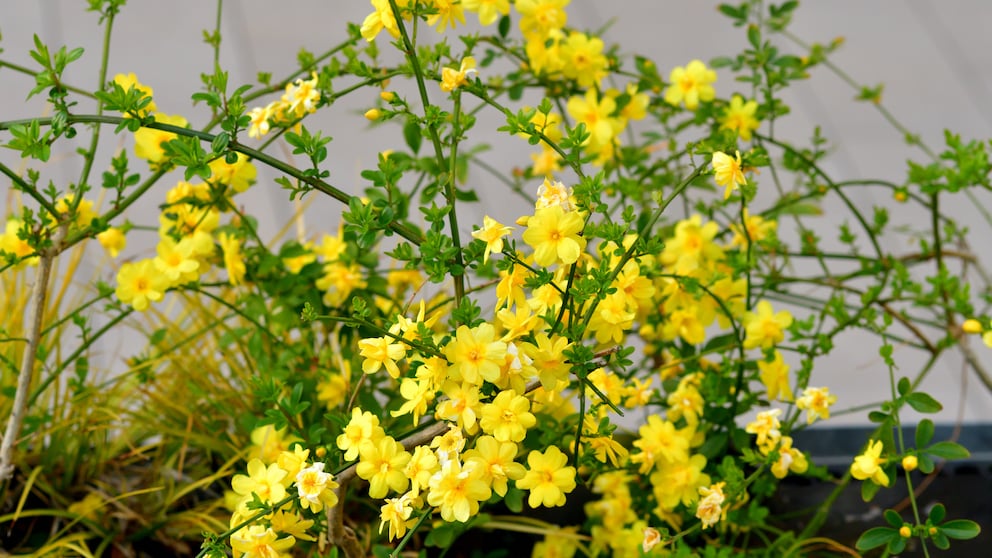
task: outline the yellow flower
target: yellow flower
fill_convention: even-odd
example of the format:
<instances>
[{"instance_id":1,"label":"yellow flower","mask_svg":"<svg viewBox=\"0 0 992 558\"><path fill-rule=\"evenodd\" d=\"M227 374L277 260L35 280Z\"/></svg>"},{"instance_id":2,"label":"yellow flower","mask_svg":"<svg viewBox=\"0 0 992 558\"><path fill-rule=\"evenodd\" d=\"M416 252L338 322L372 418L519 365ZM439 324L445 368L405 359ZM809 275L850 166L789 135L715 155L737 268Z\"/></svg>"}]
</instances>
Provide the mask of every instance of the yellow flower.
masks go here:
<instances>
[{"instance_id":1,"label":"yellow flower","mask_svg":"<svg viewBox=\"0 0 992 558\"><path fill-rule=\"evenodd\" d=\"M716 263L724 259L724 250L713 241L719 231L719 225L713 221L709 221L703 224L701 215L696 214L676 224L674 237L666 241L665 245L660 258L663 264L670 267L676 274L687 275L700 268L709 269Z\"/></svg>"},{"instance_id":2,"label":"yellow flower","mask_svg":"<svg viewBox=\"0 0 992 558\"><path fill-rule=\"evenodd\" d=\"M409 528L416 524L416 519L409 519L413 512L413 508L411 504L411 493L407 493L401 496L402 497L386 499L380 509L380 524L378 532L381 534L383 526L388 525L388 539L393 540L403 537Z\"/></svg>"},{"instance_id":3,"label":"yellow flower","mask_svg":"<svg viewBox=\"0 0 992 558\"><path fill-rule=\"evenodd\" d=\"M850 468L852 477L859 480L865 480L869 479L873 482L881 486L888 486L889 480L885 472L880 466L886 462L886 458L880 457L884 447L882 441L877 440L875 441L870 441L864 452L855 458Z\"/></svg>"},{"instance_id":4,"label":"yellow flower","mask_svg":"<svg viewBox=\"0 0 992 558\"><path fill-rule=\"evenodd\" d=\"M274 463L267 467L259 458L250 460L247 467L248 475L239 474L234 476L232 480L232 487L235 492L242 497L242 501L251 501L252 494L256 494L263 502L270 503L282 500L286 495L285 487L282 481L287 476L287 472Z\"/></svg>"},{"instance_id":5,"label":"yellow flower","mask_svg":"<svg viewBox=\"0 0 992 558\"><path fill-rule=\"evenodd\" d=\"M269 120L273 117L272 108L271 104L264 107L254 107L249 113L250 123L248 132L249 138L260 138L268 133L270 126Z\"/></svg>"},{"instance_id":6,"label":"yellow flower","mask_svg":"<svg viewBox=\"0 0 992 558\"><path fill-rule=\"evenodd\" d=\"M148 104L137 113L141 116L146 116L154 112L159 109L155 105L155 101L150 100L153 93L152 88L142 84L138 81L138 77L132 72L127 74L118 74L114 76L114 83L120 86L125 91L133 87L135 91L141 92L141 96L149 98ZM131 115L125 115L126 119Z\"/></svg>"},{"instance_id":7,"label":"yellow flower","mask_svg":"<svg viewBox=\"0 0 992 558\"><path fill-rule=\"evenodd\" d=\"M745 185L747 182L743 174L741 157L739 151L736 152L736 160L725 153L717 151L712 154L712 166L714 170L715 178L715 182L719 185L725 186L724 198L728 199L732 191L736 190L738 185Z\"/></svg>"},{"instance_id":8,"label":"yellow flower","mask_svg":"<svg viewBox=\"0 0 992 558\"><path fill-rule=\"evenodd\" d=\"M479 390L477 385L464 382L456 382L448 379L442 386L442 390L447 398L438 405L436 411L436 417L456 421L458 425L470 431L475 429L477 418L477 413L480 409Z\"/></svg>"},{"instance_id":9,"label":"yellow flower","mask_svg":"<svg viewBox=\"0 0 992 558\"><path fill-rule=\"evenodd\" d=\"M117 274L117 286L115 292L116 296L125 304L130 304L135 310L144 311L148 306L150 302L156 302L162 299L165 292L169 287L169 279L158 271L152 260L142 260L138 262L123 264Z\"/></svg>"},{"instance_id":10,"label":"yellow flower","mask_svg":"<svg viewBox=\"0 0 992 558\"><path fill-rule=\"evenodd\" d=\"M664 420L657 415L649 415L647 423L638 428L640 438L634 441L633 445L642 451L631 456L632 462L641 464L639 471L642 474L646 474L657 464L686 462L689 458L688 452L692 428L680 432L670 420Z\"/></svg>"},{"instance_id":11,"label":"yellow flower","mask_svg":"<svg viewBox=\"0 0 992 558\"><path fill-rule=\"evenodd\" d=\"M121 228L111 227L106 230L97 234L97 240L107 251L112 258L116 258L126 245L126 237Z\"/></svg>"},{"instance_id":12,"label":"yellow flower","mask_svg":"<svg viewBox=\"0 0 992 558\"><path fill-rule=\"evenodd\" d=\"M726 509L723 507L726 497L722 490L726 482L720 482L707 487L699 487L699 494L703 497L698 504L695 516L701 520L704 529L710 527L726 517Z\"/></svg>"},{"instance_id":13,"label":"yellow flower","mask_svg":"<svg viewBox=\"0 0 992 558\"><path fill-rule=\"evenodd\" d=\"M294 435L287 435L286 429L275 429L271 424L254 429L251 433L250 437L253 447L248 457L250 459L257 458L261 459L264 463L272 463L277 461L280 456L294 444L303 441Z\"/></svg>"},{"instance_id":14,"label":"yellow flower","mask_svg":"<svg viewBox=\"0 0 992 558\"><path fill-rule=\"evenodd\" d=\"M521 14L520 26L524 37L529 40L533 37L543 40L550 31L563 28L567 23L567 14L564 9L571 0L517 0L514 5L517 12Z\"/></svg>"},{"instance_id":15,"label":"yellow flower","mask_svg":"<svg viewBox=\"0 0 992 558\"><path fill-rule=\"evenodd\" d=\"M488 500L491 495L491 490L482 479L480 474L476 467L472 465L462 466L458 461L451 461L441 468L441 471L430 478L430 491L427 497L428 504L439 508L442 518L448 522L466 522L472 516L478 513L480 502Z\"/></svg>"},{"instance_id":16,"label":"yellow flower","mask_svg":"<svg viewBox=\"0 0 992 558\"><path fill-rule=\"evenodd\" d=\"M91 224L91 223L97 215L94 209L94 203L90 200L83 198L76 207L73 215L72 224L79 227L85 227ZM57 214L61 215L69 213L74 200L74 194L67 194L56 203L55 208Z\"/></svg>"},{"instance_id":17,"label":"yellow flower","mask_svg":"<svg viewBox=\"0 0 992 558\"><path fill-rule=\"evenodd\" d=\"M792 447L793 439L788 436L783 436L777 449L779 456L778 460L771 465L770 469L775 477L781 479L785 477L790 471L799 474L804 473L808 468L808 463L804 454L800 451Z\"/></svg>"},{"instance_id":18,"label":"yellow flower","mask_svg":"<svg viewBox=\"0 0 992 558\"><path fill-rule=\"evenodd\" d=\"M508 480L520 480L526 473L523 465L514 461L518 450L515 442L500 442L491 436L480 436L476 442L475 448L465 452L464 457L465 463L471 465L485 483L490 486L495 493L504 497L508 489Z\"/></svg>"},{"instance_id":19,"label":"yellow flower","mask_svg":"<svg viewBox=\"0 0 992 558\"><path fill-rule=\"evenodd\" d=\"M367 110L364 114L365 118L371 121L375 121L379 119L382 115L381 110L374 108Z\"/></svg>"},{"instance_id":20,"label":"yellow flower","mask_svg":"<svg viewBox=\"0 0 992 558\"><path fill-rule=\"evenodd\" d=\"M598 87L600 82L607 75L608 61L602 51L604 46L603 41L596 37L591 37L581 32L573 31L568 36L566 40L561 46L560 56L564 59L563 73L566 78L575 79L581 88L587 88Z\"/></svg>"},{"instance_id":21,"label":"yellow flower","mask_svg":"<svg viewBox=\"0 0 992 558\"><path fill-rule=\"evenodd\" d=\"M400 38L400 34L398 26L388 0L371 0L374 11L365 18L362 24L360 31L362 37L369 42L373 41L379 33L384 29L394 38ZM397 2L398 6L403 6L407 2Z\"/></svg>"},{"instance_id":22,"label":"yellow flower","mask_svg":"<svg viewBox=\"0 0 992 558\"><path fill-rule=\"evenodd\" d=\"M228 273L229 282L233 287L243 283L246 271L246 267L244 258L241 252L241 241L236 237L226 233L222 233L217 237L222 249L225 267Z\"/></svg>"},{"instance_id":23,"label":"yellow flower","mask_svg":"<svg viewBox=\"0 0 992 558\"><path fill-rule=\"evenodd\" d=\"M503 237L510 234L513 228L502 224L485 214L482 228L472 232L473 238L479 239L486 243L484 255L484 262L488 261L490 253L495 252L501 252L503 248Z\"/></svg>"},{"instance_id":24,"label":"yellow flower","mask_svg":"<svg viewBox=\"0 0 992 558\"><path fill-rule=\"evenodd\" d=\"M369 494L371 498L384 498L388 493L390 489L398 493L404 492L409 484L409 480L404 473L404 469L412 457L397 441L389 436L385 436L376 443L364 444L359 448L360 459L356 469L356 474L370 483Z\"/></svg>"},{"instance_id":25,"label":"yellow flower","mask_svg":"<svg viewBox=\"0 0 992 558\"><path fill-rule=\"evenodd\" d=\"M421 490L428 488L430 479L434 474L440 470L440 464L436 455L427 447L422 445L415 448L410 460L404 469L404 473L411 481L410 494L414 497L418 496Z\"/></svg>"},{"instance_id":26,"label":"yellow flower","mask_svg":"<svg viewBox=\"0 0 992 558\"><path fill-rule=\"evenodd\" d=\"M295 538L291 536L280 538L272 528L256 524L244 527L231 536L231 545L233 550L234 558L290 558L289 551L295 543Z\"/></svg>"},{"instance_id":27,"label":"yellow flower","mask_svg":"<svg viewBox=\"0 0 992 558\"><path fill-rule=\"evenodd\" d=\"M717 80L716 72L707 68L704 63L698 60L693 60L685 67L677 67L672 70L669 77L670 86L666 88L664 95L665 101L673 105L684 102L686 108L690 110L696 110L700 101L711 101L715 96L715 91L711 84Z\"/></svg>"},{"instance_id":28,"label":"yellow flower","mask_svg":"<svg viewBox=\"0 0 992 558\"><path fill-rule=\"evenodd\" d=\"M483 323L471 329L462 324L456 331L456 336L444 349L444 353L451 365L449 369L449 377L453 380L461 380L474 385L481 385L483 380L494 382L499 378L501 365L505 357L506 349L506 343L496 339L495 327L488 323Z\"/></svg>"},{"instance_id":29,"label":"yellow flower","mask_svg":"<svg viewBox=\"0 0 992 558\"><path fill-rule=\"evenodd\" d=\"M527 57L527 64L530 70L536 75L557 78L564 68L564 60L561 55L561 45L565 37L564 32L559 29L552 29L547 32L546 36L534 35L528 38L525 45L525 50Z\"/></svg>"},{"instance_id":30,"label":"yellow flower","mask_svg":"<svg viewBox=\"0 0 992 558\"><path fill-rule=\"evenodd\" d=\"M744 347L748 349L759 347L766 349L770 348L784 340L784 330L792 324L793 319L790 313L784 310L774 314L770 303L763 300L756 305L757 313L747 312L743 320L746 332Z\"/></svg>"},{"instance_id":31,"label":"yellow flower","mask_svg":"<svg viewBox=\"0 0 992 558\"><path fill-rule=\"evenodd\" d=\"M599 304L588 325L589 329L595 333L596 340L601 344L622 343L624 337L624 333L632 327L635 313L629 310L630 305L626 293L619 291L606 296Z\"/></svg>"},{"instance_id":32,"label":"yellow flower","mask_svg":"<svg viewBox=\"0 0 992 558\"><path fill-rule=\"evenodd\" d=\"M555 446L550 446L545 452L531 451L528 455L528 470L522 479L516 482L517 487L529 491L528 504L533 508L543 505L547 507L564 506L566 499L565 494L570 493L576 486L575 476L576 472L575 467L565 466L569 458Z\"/></svg>"},{"instance_id":33,"label":"yellow flower","mask_svg":"<svg viewBox=\"0 0 992 558\"><path fill-rule=\"evenodd\" d=\"M211 181L230 186L234 192L239 193L246 191L255 181L257 174L257 170L253 164L249 161L245 155L237 152L237 161L229 165L223 157L216 159L209 164L211 172Z\"/></svg>"},{"instance_id":34,"label":"yellow flower","mask_svg":"<svg viewBox=\"0 0 992 558\"><path fill-rule=\"evenodd\" d=\"M537 191L537 199L535 205L535 209L540 209L557 206L566 211L571 211L574 207L572 201L572 188L565 186L561 181L553 181L546 177Z\"/></svg>"},{"instance_id":35,"label":"yellow flower","mask_svg":"<svg viewBox=\"0 0 992 558\"><path fill-rule=\"evenodd\" d=\"M735 130L743 141L751 141L752 132L758 128L760 124L759 120L755 116L757 108L757 101L753 100L745 102L742 96L736 95L731 99L730 104L725 108L721 122L721 129Z\"/></svg>"},{"instance_id":36,"label":"yellow flower","mask_svg":"<svg viewBox=\"0 0 992 558\"><path fill-rule=\"evenodd\" d=\"M473 74L477 74L475 57L468 56L463 59L458 70L446 67L442 69L442 78L440 88L446 92L450 92L460 87L468 85L468 77Z\"/></svg>"},{"instance_id":37,"label":"yellow flower","mask_svg":"<svg viewBox=\"0 0 992 558\"><path fill-rule=\"evenodd\" d=\"M499 14L508 15L510 7L509 0L462 0L462 5L466 11L478 12L480 24L484 26L490 25L496 21Z\"/></svg>"},{"instance_id":38,"label":"yellow flower","mask_svg":"<svg viewBox=\"0 0 992 558\"><path fill-rule=\"evenodd\" d=\"M686 460L661 465L658 470L649 477L659 508L665 511L671 511L680 504L690 506L698 500L699 488L710 484L711 480L709 475L702 472L708 462L702 454L694 454Z\"/></svg>"},{"instance_id":39,"label":"yellow flower","mask_svg":"<svg viewBox=\"0 0 992 558\"><path fill-rule=\"evenodd\" d=\"M367 411L363 412L359 407L353 407L352 416L349 422L345 427L342 434L335 439L337 447L345 452L344 459L350 461L358 457L361 446L366 443L376 443L386 435L380 424L378 417Z\"/></svg>"},{"instance_id":40,"label":"yellow flower","mask_svg":"<svg viewBox=\"0 0 992 558\"><path fill-rule=\"evenodd\" d=\"M395 362L402 359L406 356L406 346L402 343L394 343L392 337L361 339L358 344L360 351L360 355L364 358L362 366L364 374L373 374L383 366L392 378L399 378L400 372Z\"/></svg>"},{"instance_id":41,"label":"yellow flower","mask_svg":"<svg viewBox=\"0 0 992 558\"><path fill-rule=\"evenodd\" d=\"M807 423L812 424L817 418L821 418L825 420L830 418L829 407L836 402L836 396L829 393L829 389L825 387L817 388L813 387L809 387L804 390L803 395L796 400L796 404L797 408L807 411Z\"/></svg>"},{"instance_id":42,"label":"yellow flower","mask_svg":"<svg viewBox=\"0 0 992 558\"><path fill-rule=\"evenodd\" d=\"M23 261L30 265L36 265L38 261L38 256L26 257L35 253L35 249L25 240L19 238L18 233L24 225L23 221L19 219L11 219L6 222L5 226L4 233L0 235L0 252L6 253L18 258L27 258Z\"/></svg>"},{"instance_id":43,"label":"yellow flower","mask_svg":"<svg viewBox=\"0 0 992 558\"><path fill-rule=\"evenodd\" d=\"M142 96L151 99L153 96L153 89L140 83L134 73L116 74L113 79L114 83L120 85L125 92L133 87L135 91L141 92ZM150 100L146 106L138 112L141 117L156 112L157 108L154 101Z\"/></svg>"},{"instance_id":44,"label":"yellow flower","mask_svg":"<svg viewBox=\"0 0 992 558\"><path fill-rule=\"evenodd\" d=\"M962 323L961 328L963 332L970 334L974 334L981 333L984 329L982 325L978 320L974 319L967 319Z\"/></svg>"},{"instance_id":45,"label":"yellow flower","mask_svg":"<svg viewBox=\"0 0 992 558\"><path fill-rule=\"evenodd\" d=\"M662 541L660 533L655 529L650 527L646 527L643 532L642 549L645 554L649 552Z\"/></svg>"},{"instance_id":46,"label":"yellow flower","mask_svg":"<svg viewBox=\"0 0 992 558\"><path fill-rule=\"evenodd\" d=\"M177 138L176 134L162 130L143 127L134 133L135 143L135 156L146 160L153 165L161 163L165 160L165 153L162 147L163 143ZM157 112L153 119L158 123L171 125L179 127L186 127L188 123L186 119L178 115L165 115Z\"/></svg>"},{"instance_id":47,"label":"yellow flower","mask_svg":"<svg viewBox=\"0 0 992 558\"><path fill-rule=\"evenodd\" d=\"M782 411L781 409L771 409L771 410L759 412L754 421L746 425L745 431L750 434L756 434L757 438L756 443L763 454L768 454L779 441L781 437L780 428L781 424L778 418Z\"/></svg>"},{"instance_id":48,"label":"yellow flower","mask_svg":"<svg viewBox=\"0 0 992 558\"><path fill-rule=\"evenodd\" d=\"M519 395L513 390L507 390L499 393L491 403L483 405L479 424L483 431L494 436L497 441L504 442L522 442L526 435L526 431L537 423L533 414L529 412L530 402L526 397Z\"/></svg>"},{"instance_id":49,"label":"yellow flower","mask_svg":"<svg viewBox=\"0 0 992 558\"><path fill-rule=\"evenodd\" d=\"M580 123L585 124L586 130L590 135L587 144L590 149L603 146L609 146L613 144L616 137L623 129L623 123L612 115L616 110L616 103L614 99L607 96L600 99L595 89L589 89L584 97L574 96L569 99L566 105L566 110L575 120L576 126Z\"/></svg>"},{"instance_id":50,"label":"yellow flower","mask_svg":"<svg viewBox=\"0 0 992 558\"><path fill-rule=\"evenodd\" d=\"M531 365L537 371L542 386L547 390L553 390L557 387L558 383L567 379L570 369L570 365L563 354L571 345L567 338L555 335L552 339L546 333L540 333L535 336L535 343L523 343L522 347L526 355L532 360Z\"/></svg>"},{"instance_id":51,"label":"yellow flower","mask_svg":"<svg viewBox=\"0 0 992 558\"><path fill-rule=\"evenodd\" d=\"M355 289L364 288L367 284L361 273L360 267L356 264L348 265L338 262L326 263L323 269L324 275L314 283L317 288L324 291L323 302L329 306L337 306L342 304Z\"/></svg>"},{"instance_id":52,"label":"yellow flower","mask_svg":"<svg viewBox=\"0 0 992 558\"><path fill-rule=\"evenodd\" d=\"M534 260L536 264L547 267L556 263L566 265L575 263L586 246L586 239L579 235L584 227L583 217L576 211L565 212L560 206L553 206L537 210L527 223L527 229L522 236L523 240L534 249Z\"/></svg>"},{"instance_id":53,"label":"yellow flower","mask_svg":"<svg viewBox=\"0 0 992 558\"><path fill-rule=\"evenodd\" d=\"M784 361L780 352L776 350L774 353L774 359L771 363L764 360L758 361L759 376L767 391L767 396L770 400L779 399L783 401L792 401L792 394L788 379L789 367Z\"/></svg>"},{"instance_id":54,"label":"yellow flower","mask_svg":"<svg viewBox=\"0 0 992 558\"><path fill-rule=\"evenodd\" d=\"M729 226L734 233L732 245L742 247L746 247L749 241L753 244L761 242L771 237L777 228L777 222L774 220L766 220L759 215L750 215L748 209L744 207L743 212L743 219L746 228L742 228L740 223L733 223ZM744 233L746 229L747 237Z\"/></svg>"},{"instance_id":55,"label":"yellow flower","mask_svg":"<svg viewBox=\"0 0 992 558\"><path fill-rule=\"evenodd\" d=\"M298 540L315 541L315 538L306 532L314 525L314 520L304 519L294 511L279 510L270 516L270 520L272 530L278 533L291 536Z\"/></svg>"},{"instance_id":56,"label":"yellow flower","mask_svg":"<svg viewBox=\"0 0 992 558\"><path fill-rule=\"evenodd\" d=\"M185 238L177 243L170 237L163 237L157 245L157 256L153 261L155 267L169 282L170 286L185 284L196 280L199 274L197 272L201 264L194 255L192 238Z\"/></svg>"},{"instance_id":57,"label":"yellow flower","mask_svg":"<svg viewBox=\"0 0 992 558\"><path fill-rule=\"evenodd\" d=\"M292 84L287 84L282 100L288 104L286 112L294 118L298 119L317 110L317 105L320 100L320 93L317 87L318 78L316 72L311 72L311 80L298 79Z\"/></svg>"},{"instance_id":58,"label":"yellow flower","mask_svg":"<svg viewBox=\"0 0 992 558\"><path fill-rule=\"evenodd\" d=\"M339 486L331 474L323 471L324 463L317 462L308 467L301 469L295 477L301 507L318 513L322 510L324 506L332 507L337 504L338 498L334 490Z\"/></svg>"},{"instance_id":59,"label":"yellow flower","mask_svg":"<svg viewBox=\"0 0 992 558\"><path fill-rule=\"evenodd\" d=\"M465 25L465 21L462 4L455 0L428 0L435 12L427 16L426 21L428 25L432 26L437 25L437 32L442 33L448 25L454 30L457 21Z\"/></svg>"}]
</instances>

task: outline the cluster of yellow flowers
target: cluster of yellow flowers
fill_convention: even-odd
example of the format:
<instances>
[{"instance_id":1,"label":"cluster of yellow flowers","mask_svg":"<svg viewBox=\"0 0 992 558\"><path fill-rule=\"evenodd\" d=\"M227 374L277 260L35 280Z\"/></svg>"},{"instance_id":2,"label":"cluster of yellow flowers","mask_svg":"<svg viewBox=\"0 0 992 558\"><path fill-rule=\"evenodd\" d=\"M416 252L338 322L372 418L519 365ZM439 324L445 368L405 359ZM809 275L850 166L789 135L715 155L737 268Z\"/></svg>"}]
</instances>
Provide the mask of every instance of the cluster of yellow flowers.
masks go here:
<instances>
[{"instance_id":1,"label":"cluster of yellow flowers","mask_svg":"<svg viewBox=\"0 0 992 558\"><path fill-rule=\"evenodd\" d=\"M232 511L230 526L239 527L230 538L234 557L285 557L297 541L315 541L315 537L309 533L314 524L313 519L307 519L297 510L308 510L315 513L336 505L339 500L335 489L339 487L333 475L324 471L325 464L320 461L311 461L310 450L302 448L299 439L268 426L256 429L251 436L253 452L247 466L247 474L236 474L232 480L233 491L227 492L227 505ZM253 502L273 506L269 513L250 521L258 512L247 505ZM324 451L318 451L316 455L323 456Z\"/></svg>"},{"instance_id":2,"label":"cluster of yellow flowers","mask_svg":"<svg viewBox=\"0 0 992 558\"><path fill-rule=\"evenodd\" d=\"M231 197L248 189L255 179L257 172L253 164L241 154L231 165L221 157L209 163L211 175L206 183L179 182L166 193L164 206L159 218L159 237L155 257L122 263L117 275L116 295L123 302L140 311L147 309L150 303L160 301L169 289L196 281L209 270L218 250L232 285L239 285L243 280L246 268L241 251L242 241L232 233L221 231L221 213L232 211ZM135 154L155 168L167 163L167 157L162 144L176 138L175 133L149 128L142 128L135 132ZM111 228L97 237L115 258L123 247L125 239L121 230ZM123 87L132 87L150 95L151 89L139 83L133 74L115 76L115 80ZM169 116L151 112L154 121L184 127L188 123L180 116Z\"/></svg>"},{"instance_id":3,"label":"cluster of yellow flowers","mask_svg":"<svg viewBox=\"0 0 992 558\"><path fill-rule=\"evenodd\" d=\"M267 135L272 125L279 126L289 126L296 123L308 114L314 113L320 104L321 94L318 88L318 75L312 71L310 80L298 79L286 85L284 93L280 98L262 107L255 107L249 111L250 123L247 135L252 138L260 138Z\"/></svg>"}]
</instances>

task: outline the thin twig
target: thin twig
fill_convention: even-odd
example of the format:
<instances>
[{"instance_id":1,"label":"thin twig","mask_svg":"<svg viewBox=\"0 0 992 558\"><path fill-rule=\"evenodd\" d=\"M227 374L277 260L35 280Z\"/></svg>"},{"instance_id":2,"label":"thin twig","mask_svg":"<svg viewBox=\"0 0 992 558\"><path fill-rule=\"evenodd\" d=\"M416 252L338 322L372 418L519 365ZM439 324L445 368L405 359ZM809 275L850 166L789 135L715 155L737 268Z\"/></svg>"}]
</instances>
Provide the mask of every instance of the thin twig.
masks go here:
<instances>
[{"instance_id":1,"label":"thin twig","mask_svg":"<svg viewBox=\"0 0 992 558\"><path fill-rule=\"evenodd\" d=\"M27 336L27 342L23 355L11 414L0 445L0 485L11 478L15 469L13 462L14 447L19 435L27 407L30 389L30 382L34 370L38 346L40 341L48 284L54 259L59 255L70 223L64 221L58 228L50 246L40 251L37 275L31 292L28 310L30 317L27 321L31 328Z\"/></svg>"}]
</instances>

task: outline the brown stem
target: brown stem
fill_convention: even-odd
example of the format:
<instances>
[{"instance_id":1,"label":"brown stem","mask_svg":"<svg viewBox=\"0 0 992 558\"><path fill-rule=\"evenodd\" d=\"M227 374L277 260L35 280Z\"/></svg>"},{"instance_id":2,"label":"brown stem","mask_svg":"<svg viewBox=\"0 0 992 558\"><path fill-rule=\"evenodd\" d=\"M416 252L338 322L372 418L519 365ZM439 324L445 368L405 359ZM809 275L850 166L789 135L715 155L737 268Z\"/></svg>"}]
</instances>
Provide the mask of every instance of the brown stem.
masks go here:
<instances>
[{"instance_id":1,"label":"brown stem","mask_svg":"<svg viewBox=\"0 0 992 558\"><path fill-rule=\"evenodd\" d=\"M27 407L31 380L35 364L38 346L40 341L48 284L54 259L59 255L70 223L64 222L58 226L50 246L39 251L39 262L35 282L32 288L28 310L31 314L27 321L31 328L27 336L27 344L24 350L11 414L0 445L0 484L4 483L13 475L15 468L13 462L14 447L19 435Z\"/></svg>"}]
</instances>

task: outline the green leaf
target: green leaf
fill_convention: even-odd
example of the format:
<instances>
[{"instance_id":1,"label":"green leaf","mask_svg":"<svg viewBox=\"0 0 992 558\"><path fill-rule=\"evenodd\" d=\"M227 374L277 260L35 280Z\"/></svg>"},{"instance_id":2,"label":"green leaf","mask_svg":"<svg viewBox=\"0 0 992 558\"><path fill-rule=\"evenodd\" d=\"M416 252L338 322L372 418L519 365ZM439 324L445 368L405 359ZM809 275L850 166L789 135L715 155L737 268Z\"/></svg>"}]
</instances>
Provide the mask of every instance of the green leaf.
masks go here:
<instances>
[{"instance_id":1,"label":"green leaf","mask_svg":"<svg viewBox=\"0 0 992 558\"><path fill-rule=\"evenodd\" d=\"M861 496L864 502L870 502L875 496L880 489L879 485L869 480L865 480L861 485Z\"/></svg>"},{"instance_id":2,"label":"green leaf","mask_svg":"<svg viewBox=\"0 0 992 558\"><path fill-rule=\"evenodd\" d=\"M874 527L863 533L856 542L856 548L860 551L865 551L885 545L894 537L899 538L898 530L887 527Z\"/></svg>"},{"instance_id":3,"label":"green leaf","mask_svg":"<svg viewBox=\"0 0 992 558\"><path fill-rule=\"evenodd\" d=\"M507 37L510 30L511 25L511 21L510 16L506 15L501 17L498 23L498 32L500 36L504 38Z\"/></svg>"},{"instance_id":4,"label":"green leaf","mask_svg":"<svg viewBox=\"0 0 992 558\"><path fill-rule=\"evenodd\" d=\"M934 433L934 423L929 419L922 419L917 426L915 436L916 448L923 448L932 440Z\"/></svg>"},{"instance_id":5,"label":"green leaf","mask_svg":"<svg viewBox=\"0 0 992 558\"><path fill-rule=\"evenodd\" d=\"M950 460L966 458L970 456L970 452L960 444L948 441L936 443L926 449L926 452L937 457Z\"/></svg>"},{"instance_id":6,"label":"green leaf","mask_svg":"<svg viewBox=\"0 0 992 558\"><path fill-rule=\"evenodd\" d=\"M966 540L974 538L979 534L981 530L979 525L974 521L963 519L949 521L940 525L939 530L945 535L950 538L960 540Z\"/></svg>"},{"instance_id":7,"label":"green leaf","mask_svg":"<svg viewBox=\"0 0 992 558\"><path fill-rule=\"evenodd\" d=\"M414 154L418 153L421 146L423 138L419 124L415 118L409 118L404 125L403 130L403 135L406 142Z\"/></svg>"},{"instance_id":8,"label":"green leaf","mask_svg":"<svg viewBox=\"0 0 992 558\"><path fill-rule=\"evenodd\" d=\"M751 25L749 27L747 33L747 37L750 44L757 50L760 46L760 31L757 25Z\"/></svg>"},{"instance_id":9,"label":"green leaf","mask_svg":"<svg viewBox=\"0 0 992 558\"><path fill-rule=\"evenodd\" d=\"M514 487L509 489L504 497L504 503L511 512L516 513L521 513L523 509L523 499L524 491Z\"/></svg>"},{"instance_id":10,"label":"green leaf","mask_svg":"<svg viewBox=\"0 0 992 558\"><path fill-rule=\"evenodd\" d=\"M897 386L897 390L900 395L905 395L911 391L911 384L908 378L902 377L898 382ZM891 347L889 352L891 355Z\"/></svg>"},{"instance_id":11,"label":"green leaf","mask_svg":"<svg viewBox=\"0 0 992 558\"><path fill-rule=\"evenodd\" d=\"M896 528L900 528L903 524L903 519L899 513L892 509L886 509L884 512L884 517L887 523Z\"/></svg>"},{"instance_id":12,"label":"green leaf","mask_svg":"<svg viewBox=\"0 0 992 558\"><path fill-rule=\"evenodd\" d=\"M907 403L915 410L922 413L935 413L941 411L943 408L941 404L930 395L922 392L914 392L907 396Z\"/></svg>"},{"instance_id":13,"label":"green leaf","mask_svg":"<svg viewBox=\"0 0 992 558\"><path fill-rule=\"evenodd\" d=\"M946 515L946 509L944 505L940 503L934 505L930 512L928 520L933 526L942 522Z\"/></svg>"}]
</instances>

